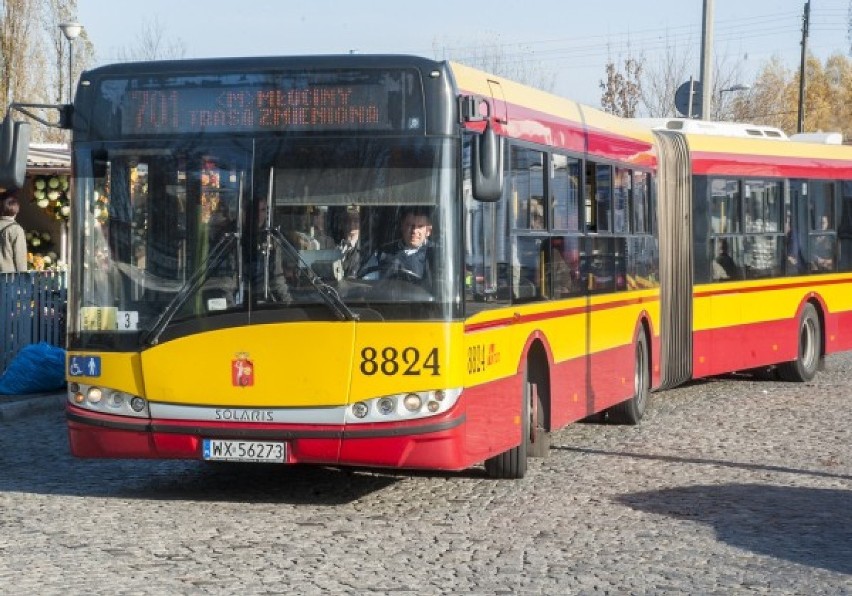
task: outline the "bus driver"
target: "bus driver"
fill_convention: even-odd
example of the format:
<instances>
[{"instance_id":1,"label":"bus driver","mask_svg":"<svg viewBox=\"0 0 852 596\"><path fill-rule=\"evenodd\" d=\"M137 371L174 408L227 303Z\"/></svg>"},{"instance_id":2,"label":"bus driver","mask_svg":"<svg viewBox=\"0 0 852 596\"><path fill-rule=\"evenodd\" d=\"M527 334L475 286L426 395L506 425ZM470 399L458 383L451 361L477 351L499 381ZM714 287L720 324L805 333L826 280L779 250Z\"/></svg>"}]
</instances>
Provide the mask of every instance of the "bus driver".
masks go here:
<instances>
[{"instance_id":1,"label":"bus driver","mask_svg":"<svg viewBox=\"0 0 852 596\"><path fill-rule=\"evenodd\" d=\"M371 257L359 277L370 279L377 271L379 279L399 279L419 283L428 289L432 286L431 262L432 258L432 247L429 240L432 230L431 220L427 210L410 209L404 212L400 224L400 239L379 248Z\"/></svg>"}]
</instances>

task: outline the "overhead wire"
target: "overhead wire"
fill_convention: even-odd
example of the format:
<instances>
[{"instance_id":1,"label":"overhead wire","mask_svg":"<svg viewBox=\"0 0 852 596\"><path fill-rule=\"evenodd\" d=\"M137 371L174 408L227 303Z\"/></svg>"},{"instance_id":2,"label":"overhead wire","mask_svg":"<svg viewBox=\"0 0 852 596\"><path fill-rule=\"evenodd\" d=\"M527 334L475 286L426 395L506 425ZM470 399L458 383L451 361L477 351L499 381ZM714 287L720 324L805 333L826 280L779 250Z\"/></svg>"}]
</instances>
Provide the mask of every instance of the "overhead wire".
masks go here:
<instances>
[{"instance_id":1,"label":"overhead wire","mask_svg":"<svg viewBox=\"0 0 852 596\"><path fill-rule=\"evenodd\" d=\"M701 35L700 26L695 23L633 30L614 34L610 33L527 41L500 42L441 47L444 54L460 61L474 60L479 56L490 51L499 51L502 61L508 65L519 64L534 59L541 62L559 63L627 54L647 57L679 47L690 46L695 47ZM796 38L801 29L802 13L792 11L743 18L718 20L715 24L716 32L714 40L716 44L745 44L748 56L768 56L778 52L779 47L760 47L748 46L749 42L774 37L781 39ZM814 10L811 20L812 38L819 32L846 31L846 25L828 17L846 15L846 10ZM811 44L812 49L824 46Z\"/></svg>"}]
</instances>

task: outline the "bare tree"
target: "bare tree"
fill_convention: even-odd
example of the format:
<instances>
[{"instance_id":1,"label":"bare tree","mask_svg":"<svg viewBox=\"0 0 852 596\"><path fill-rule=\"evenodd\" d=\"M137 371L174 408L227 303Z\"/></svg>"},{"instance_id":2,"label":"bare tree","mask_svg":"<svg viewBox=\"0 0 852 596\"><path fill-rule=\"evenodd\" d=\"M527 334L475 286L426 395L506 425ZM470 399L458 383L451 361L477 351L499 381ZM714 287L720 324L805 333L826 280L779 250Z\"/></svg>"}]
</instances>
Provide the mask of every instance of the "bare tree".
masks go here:
<instances>
[{"instance_id":1,"label":"bare tree","mask_svg":"<svg viewBox=\"0 0 852 596\"><path fill-rule=\"evenodd\" d=\"M166 33L166 25L156 16L142 24L142 29L137 35L133 46L119 49L116 53L115 57L117 61L126 62L185 58L186 48L184 42L180 39L169 39Z\"/></svg>"},{"instance_id":2,"label":"bare tree","mask_svg":"<svg viewBox=\"0 0 852 596\"><path fill-rule=\"evenodd\" d=\"M546 91L552 91L556 81L555 71L547 70L536 57L535 52L525 45L514 46L512 51L508 51L511 44L502 43L500 34L491 33L470 45L450 47L437 41L433 42L433 51L437 60L452 60Z\"/></svg>"},{"instance_id":3,"label":"bare tree","mask_svg":"<svg viewBox=\"0 0 852 596\"><path fill-rule=\"evenodd\" d=\"M37 37L33 33L33 24L37 18L38 0L6 0L3 4L2 24L0 22L0 96L3 100L4 108L12 101L33 101L36 75L32 67L34 62L39 60Z\"/></svg>"},{"instance_id":4,"label":"bare tree","mask_svg":"<svg viewBox=\"0 0 852 596\"><path fill-rule=\"evenodd\" d=\"M624 117L631 118L637 115L636 111L642 95L641 80L643 65L641 59L631 58L624 59L624 72L617 70L615 63L611 61L606 65L606 80L598 82L602 92L601 101L601 107L607 112Z\"/></svg>"},{"instance_id":5,"label":"bare tree","mask_svg":"<svg viewBox=\"0 0 852 596\"><path fill-rule=\"evenodd\" d=\"M684 46L667 43L665 52L661 59L643 69L640 88L642 105L648 117L666 118L682 116L675 109L674 100L677 90L683 83L688 82L697 65L696 44L688 39ZM736 86L744 86L742 78L742 69L745 59L735 59L725 52L715 55L713 67L713 77L714 85L711 91L712 102L709 114L703 115L704 119L727 120L732 118L734 113L733 106L739 96L723 93Z\"/></svg>"},{"instance_id":6,"label":"bare tree","mask_svg":"<svg viewBox=\"0 0 852 596\"><path fill-rule=\"evenodd\" d=\"M676 43L667 42L665 52L660 60L651 63L644 69L641 84L641 102L648 117L666 118L678 116L674 103L675 93L681 84L689 79L689 74L696 63L696 59L694 49L696 44L688 40L684 47L678 47Z\"/></svg>"}]
</instances>

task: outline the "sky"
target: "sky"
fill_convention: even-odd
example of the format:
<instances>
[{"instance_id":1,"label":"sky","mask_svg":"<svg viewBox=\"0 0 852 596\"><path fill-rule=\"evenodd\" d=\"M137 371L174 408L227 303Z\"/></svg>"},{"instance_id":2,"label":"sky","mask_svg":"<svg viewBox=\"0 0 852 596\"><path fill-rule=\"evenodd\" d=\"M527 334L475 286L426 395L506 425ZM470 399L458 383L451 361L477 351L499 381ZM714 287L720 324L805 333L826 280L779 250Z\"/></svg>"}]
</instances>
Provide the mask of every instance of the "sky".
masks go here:
<instances>
[{"instance_id":1,"label":"sky","mask_svg":"<svg viewBox=\"0 0 852 596\"><path fill-rule=\"evenodd\" d=\"M537 64L553 81L553 92L590 105L600 105L599 83L610 60L620 64L630 55L641 55L649 65L659 64L667 53L694 55L694 78L699 78L703 0L612 0L541 2L530 0L467 2L456 0L421 0L417 2L378 0L145 0L133 3L114 0L78 0L78 17L95 49L98 65L114 62L118 54L138 46L146 26L160 25L166 45L181 44L186 58L204 57L362 53L404 53L434 58L448 56L460 61L487 44L498 44L506 56ZM799 69L804 0L714 0L714 52L719 63L736 67L746 85L767 61L777 55L789 69ZM810 51L823 60L835 52L849 55L850 45L847 30L851 0L811 0Z\"/></svg>"}]
</instances>

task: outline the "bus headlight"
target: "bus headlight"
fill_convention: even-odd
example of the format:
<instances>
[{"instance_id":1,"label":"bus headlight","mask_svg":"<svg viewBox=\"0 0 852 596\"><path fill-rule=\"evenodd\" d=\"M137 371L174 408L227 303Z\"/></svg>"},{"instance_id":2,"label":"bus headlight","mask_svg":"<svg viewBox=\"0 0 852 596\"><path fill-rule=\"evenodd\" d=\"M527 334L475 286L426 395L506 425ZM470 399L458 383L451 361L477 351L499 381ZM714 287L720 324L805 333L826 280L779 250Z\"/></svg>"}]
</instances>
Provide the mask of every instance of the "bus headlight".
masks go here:
<instances>
[{"instance_id":1,"label":"bus headlight","mask_svg":"<svg viewBox=\"0 0 852 596\"><path fill-rule=\"evenodd\" d=\"M117 391L113 391L109 396L108 405L112 408L116 409L121 408L124 404L124 396L121 392Z\"/></svg>"},{"instance_id":2,"label":"bus headlight","mask_svg":"<svg viewBox=\"0 0 852 596\"><path fill-rule=\"evenodd\" d=\"M150 417L147 400L142 397L128 394L119 390L97 386L83 385L75 382L68 385L68 401L73 405L93 411L122 416L143 417Z\"/></svg>"},{"instance_id":3,"label":"bus headlight","mask_svg":"<svg viewBox=\"0 0 852 596\"><path fill-rule=\"evenodd\" d=\"M365 418L369 412L369 407L363 402L356 402L352 407L352 412L355 417L359 419Z\"/></svg>"},{"instance_id":4,"label":"bus headlight","mask_svg":"<svg viewBox=\"0 0 852 596\"><path fill-rule=\"evenodd\" d=\"M90 403L95 405L100 403L103 397L103 393L101 389L97 387L90 387L87 393L87 399Z\"/></svg>"},{"instance_id":5,"label":"bus headlight","mask_svg":"<svg viewBox=\"0 0 852 596\"><path fill-rule=\"evenodd\" d=\"M446 412L456 404L462 392L461 388L451 388L382 396L371 399L356 402L346 412L346 423L382 423L409 420L433 416ZM402 403L402 407L397 406Z\"/></svg>"},{"instance_id":6,"label":"bus headlight","mask_svg":"<svg viewBox=\"0 0 852 596\"><path fill-rule=\"evenodd\" d=\"M406 409L410 412L416 412L420 410L422 406L422 399L418 394L414 393L410 393L404 397L403 403Z\"/></svg>"}]
</instances>

